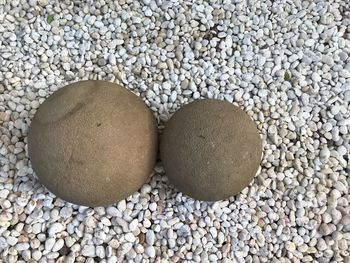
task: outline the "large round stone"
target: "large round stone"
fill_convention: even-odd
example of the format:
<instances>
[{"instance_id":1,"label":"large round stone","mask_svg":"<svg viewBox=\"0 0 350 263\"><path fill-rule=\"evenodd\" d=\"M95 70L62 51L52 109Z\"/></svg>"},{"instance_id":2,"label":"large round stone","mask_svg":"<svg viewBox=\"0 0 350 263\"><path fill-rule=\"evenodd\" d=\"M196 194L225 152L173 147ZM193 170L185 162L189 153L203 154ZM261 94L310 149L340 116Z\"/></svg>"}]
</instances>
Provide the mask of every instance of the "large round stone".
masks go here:
<instances>
[{"instance_id":1,"label":"large round stone","mask_svg":"<svg viewBox=\"0 0 350 263\"><path fill-rule=\"evenodd\" d=\"M185 106L175 113L166 125L161 139L160 152L165 171L170 181L177 188L185 194L199 200L214 201L224 199L237 194L251 182L256 173L260 163L262 154L262 144L257 127L247 114L239 108L227 102L216 100L199 100Z\"/></svg>"},{"instance_id":2,"label":"large round stone","mask_svg":"<svg viewBox=\"0 0 350 263\"><path fill-rule=\"evenodd\" d=\"M126 89L115 84L102 81L81 81L60 89L49 97L39 108L30 126L28 142L29 154L33 168L39 179L48 189L59 197L72 203L90 206L98 206L111 204L127 197L140 188L150 176L156 160L157 150L157 125L154 117L142 100Z\"/></svg>"}]
</instances>

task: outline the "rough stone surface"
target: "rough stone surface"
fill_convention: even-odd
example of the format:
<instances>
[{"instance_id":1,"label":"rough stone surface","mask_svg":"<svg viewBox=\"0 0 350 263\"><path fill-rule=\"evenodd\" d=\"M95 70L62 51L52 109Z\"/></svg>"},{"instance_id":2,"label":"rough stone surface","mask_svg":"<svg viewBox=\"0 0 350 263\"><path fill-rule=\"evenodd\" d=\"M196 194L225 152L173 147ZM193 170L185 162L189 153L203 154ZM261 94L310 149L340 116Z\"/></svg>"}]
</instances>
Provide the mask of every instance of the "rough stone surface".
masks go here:
<instances>
[{"instance_id":1,"label":"rough stone surface","mask_svg":"<svg viewBox=\"0 0 350 263\"><path fill-rule=\"evenodd\" d=\"M72 84L60 89L48 98L39 108L31 124L28 139L29 154L34 169L41 182L52 192L63 199L73 203L89 206L97 206L111 204L127 197L141 187L149 177L155 164L157 148L157 133L156 122L152 114L140 99L125 88L112 83L100 81L83 81Z\"/></svg>"},{"instance_id":2,"label":"rough stone surface","mask_svg":"<svg viewBox=\"0 0 350 263\"><path fill-rule=\"evenodd\" d=\"M255 124L243 110L227 102L216 100L198 100L185 106L175 113L166 125L162 136L160 149L162 161L169 180L181 191L194 198L202 200L213 201L224 199L237 194L251 182L256 173L260 163L262 154L262 145L258 130Z\"/></svg>"}]
</instances>

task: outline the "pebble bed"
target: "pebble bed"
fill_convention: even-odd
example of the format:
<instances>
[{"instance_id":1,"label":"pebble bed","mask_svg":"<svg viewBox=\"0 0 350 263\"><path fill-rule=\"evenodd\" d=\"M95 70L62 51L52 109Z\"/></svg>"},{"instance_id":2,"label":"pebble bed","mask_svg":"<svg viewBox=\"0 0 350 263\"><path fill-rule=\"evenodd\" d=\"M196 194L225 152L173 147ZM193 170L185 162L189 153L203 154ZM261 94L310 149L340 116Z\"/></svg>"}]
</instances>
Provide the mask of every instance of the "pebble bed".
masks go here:
<instances>
[{"instance_id":1,"label":"pebble bed","mask_svg":"<svg viewBox=\"0 0 350 263\"><path fill-rule=\"evenodd\" d=\"M350 3L345 0L310 1L270 0L195 1L175 0L117 0L84 1L66 0L0 0L0 262L264 262L350 262L350 194L349 190L350 71ZM160 127L180 107L193 100L203 98L214 98L228 101L244 109L258 125L263 141L264 153L260 170L252 183L236 197L213 203L196 201L179 193L169 184L160 163L156 166L154 176L142 189L123 201L108 207L91 208L69 204L52 195L38 182L29 162L26 148L28 127L38 107L52 92L69 83L84 79L100 79L119 83L127 87L143 99L157 117Z\"/></svg>"}]
</instances>

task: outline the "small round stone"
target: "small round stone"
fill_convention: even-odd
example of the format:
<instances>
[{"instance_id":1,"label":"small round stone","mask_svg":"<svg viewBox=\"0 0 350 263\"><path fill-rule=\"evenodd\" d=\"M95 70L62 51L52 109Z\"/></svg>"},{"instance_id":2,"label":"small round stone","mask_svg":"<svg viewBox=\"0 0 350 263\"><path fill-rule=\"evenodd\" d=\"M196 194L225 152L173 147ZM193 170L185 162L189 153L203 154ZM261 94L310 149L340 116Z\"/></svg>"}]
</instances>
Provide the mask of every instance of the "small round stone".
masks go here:
<instances>
[{"instance_id":1,"label":"small round stone","mask_svg":"<svg viewBox=\"0 0 350 263\"><path fill-rule=\"evenodd\" d=\"M262 156L262 144L257 127L247 114L239 108L227 102L216 100L199 100L185 106L176 112L166 125L161 142L160 151L165 171L170 180L179 190L192 197L201 200L212 201L224 199L237 194L251 182L257 171Z\"/></svg>"},{"instance_id":2,"label":"small round stone","mask_svg":"<svg viewBox=\"0 0 350 263\"><path fill-rule=\"evenodd\" d=\"M115 84L102 81L83 81L72 84L60 89L48 98L39 108L30 126L29 139L29 153L33 167L40 181L52 192L63 199L73 203L89 206L99 206L114 203L127 197L141 187L150 176L156 159L157 149L157 128L155 118L139 98L126 89Z\"/></svg>"}]
</instances>

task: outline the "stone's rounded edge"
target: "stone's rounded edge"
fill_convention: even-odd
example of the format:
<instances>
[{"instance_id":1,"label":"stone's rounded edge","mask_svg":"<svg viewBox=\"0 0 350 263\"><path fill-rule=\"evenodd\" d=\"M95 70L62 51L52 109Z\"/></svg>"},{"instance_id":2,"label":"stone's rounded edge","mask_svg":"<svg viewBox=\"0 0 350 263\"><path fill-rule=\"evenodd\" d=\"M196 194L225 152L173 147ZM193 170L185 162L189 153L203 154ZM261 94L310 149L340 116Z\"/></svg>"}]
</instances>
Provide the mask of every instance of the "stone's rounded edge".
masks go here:
<instances>
[{"instance_id":1,"label":"stone's rounded edge","mask_svg":"<svg viewBox=\"0 0 350 263\"><path fill-rule=\"evenodd\" d=\"M128 96L134 100L133 104L134 103L144 104L141 98L137 96L131 91L124 87L115 83L99 80L85 80L72 83L59 89L48 97L40 106L37 112L43 116L39 121L43 124L50 124L59 121L68 117L79 111L83 107L93 101L96 93L101 92L109 92L112 90L119 93L122 95ZM77 97L79 98L73 102L75 103L68 103L67 100L73 96ZM50 105L52 100L55 100L55 105ZM51 108L51 111L47 110ZM35 121L35 115L34 118Z\"/></svg>"},{"instance_id":2,"label":"stone's rounded edge","mask_svg":"<svg viewBox=\"0 0 350 263\"><path fill-rule=\"evenodd\" d=\"M40 168L43 159L51 157L44 156L40 156L40 148L46 144L42 142L42 134L51 130L47 128L53 125L58 128L59 119L54 122L47 121L45 122L40 122L40 107L35 115L29 128L28 141L28 154L31 160L33 168L40 182L51 192L62 199L74 204L94 207L99 206L103 206L114 203L126 198L139 190L142 186L150 177L157 159L158 141L158 137L157 122L151 111L143 102L140 98L130 91L116 84L102 81L82 81L83 86L90 83L90 86L101 85L107 85L107 87L118 91L120 96L129 96L132 98L126 103L137 104L137 107L132 106L132 112L138 112L135 118L140 120L141 124L129 124L134 127L131 131L144 133L135 137L139 142L128 141L127 143L139 147L133 150L130 158L134 158L134 161L143 162L138 166L139 172L131 173L132 174L124 173L124 176L134 177L134 181L135 185L130 189L123 189L124 193L122 197L116 198L112 194L110 198L104 200L97 197L90 201L73 196L62 194L63 186L51 185L50 181L47 177L63 176L67 171L70 172L62 163L61 172L58 174L56 169L51 175L49 169L44 169ZM74 87L75 91L79 82L68 85L56 91L66 92ZM120 129L117 124L110 125L115 128L110 133L118 133ZM44 112L49 109L49 105L45 101L42 105ZM49 97L51 103L55 101L55 93ZM139 126L143 125L144 129L138 130ZM94 96L98 96L98 92L93 92ZM117 103L116 105L108 105L111 107L118 107ZM52 147L54 149L61 146L55 145ZM83 182L90 178L83 178ZM148 142L143 142L145 137ZM62 181L67 182L67 177ZM114 148L118 151L118 145ZM103 164L95 164L100 167ZM111 178L116 175L110 174ZM92 164L87 164L86 167L90 166ZM65 95L59 94L59 97ZM72 180L73 184L77 182ZM106 190L101 188L100 191ZM111 154L115 153L112 150ZM133 178L128 179L133 181ZM79 112L81 108L76 111ZM128 166L133 169L131 165Z\"/></svg>"},{"instance_id":3,"label":"stone's rounded edge","mask_svg":"<svg viewBox=\"0 0 350 263\"><path fill-rule=\"evenodd\" d=\"M87 81L75 82L70 84L59 89L48 97L40 106L37 111L35 115L33 120L36 120L36 116L40 115L42 117L36 121L40 122L42 124L50 124L59 121L63 119L68 115L78 111L85 104L87 104L86 99L90 97L90 101L92 99L91 95L97 90L92 89L96 84L97 81L93 81L85 80ZM67 99L71 96L76 96L77 93L79 95L78 100L75 100L74 103L67 103ZM53 100L55 103L53 104Z\"/></svg>"},{"instance_id":4,"label":"stone's rounded edge","mask_svg":"<svg viewBox=\"0 0 350 263\"><path fill-rule=\"evenodd\" d=\"M160 150L160 154L166 174L174 187L186 195L192 198L204 201L213 202L229 198L231 196L236 195L252 181L256 175L262 158L262 143L260 134L254 122L246 112L228 102L219 100L204 99L192 102L179 109L171 118L165 126L165 128L161 137ZM224 191L211 196L193 190L200 187L193 185L193 188L184 187L189 184L194 184L192 180L188 180L182 175L177 174L178 169L185 173L190 169L180 169L181 164L187 166L186 161L192 157L190 155L188 159L174 161L177 155L169 150L172 146L181 144L180 140L185 140L180 136L186 133L175 129L179 127L186 129L185 124L187 120L190 126L196 116L203 115L203 112L210 115L212 111L210 107L214 106L212 105L221 107L230 114L238 114L239 120L247 122L247 126L249 127L251 136L254 140L256 145L251 153L254 155L252 162L253 169L250 169L249 178L242 183L244 187L240 187L239 191L231 190L230 193ZM173 167L175 161L178 168ZM204 171L200 167L197 171ZM191 113L191 109L195 109L194 112ZM183 185L180 181L186 181ZM200 151L202 155L206 153ZM175 123L180 122L179 126ZM216 122L208 123L209 125ZM182 176L181 180L177 179ZM202 125L206 120L204 119ZM196 152L190 152L193 154ZM198 163L192 165L198 165Z\"/></svg>"}]
</instances>

